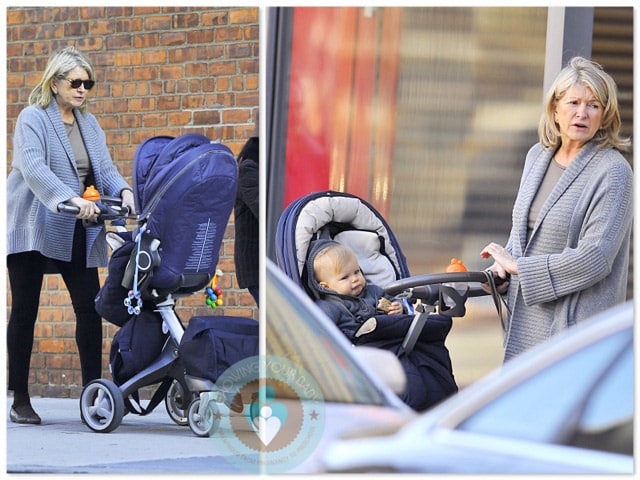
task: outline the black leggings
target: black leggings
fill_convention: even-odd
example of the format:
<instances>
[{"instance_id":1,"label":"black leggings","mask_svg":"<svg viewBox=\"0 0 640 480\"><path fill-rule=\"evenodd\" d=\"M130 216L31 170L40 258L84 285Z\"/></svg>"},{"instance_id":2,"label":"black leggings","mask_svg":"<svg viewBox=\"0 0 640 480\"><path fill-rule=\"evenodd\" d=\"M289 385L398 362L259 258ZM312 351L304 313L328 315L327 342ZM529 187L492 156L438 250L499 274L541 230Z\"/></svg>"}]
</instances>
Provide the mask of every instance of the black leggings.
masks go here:
<instances>
[{"instance_id":1,"label":"black leggings","mask_svg":"<svg viewBox=\"0 0 640 480\"><path fill-rule=\"evenodd\" d=\"M75 230L71 262L49 260L37 251L30 251L8 255L7 262L12 299L11 312L7 329L7 347L9 370L9 389L20 394L27 394L30 363L34 337L34 328L37 317L43 277L48 260L53 261L61 275L69 292L76 317L76 329L75 336L80 358L83 386L90 381L101 377L102 351L102 332L101 317L95 312L94 299L100 288L97 268L86 268L85 252L86 234L79 220Z\"/></svg>"}]
</instances>

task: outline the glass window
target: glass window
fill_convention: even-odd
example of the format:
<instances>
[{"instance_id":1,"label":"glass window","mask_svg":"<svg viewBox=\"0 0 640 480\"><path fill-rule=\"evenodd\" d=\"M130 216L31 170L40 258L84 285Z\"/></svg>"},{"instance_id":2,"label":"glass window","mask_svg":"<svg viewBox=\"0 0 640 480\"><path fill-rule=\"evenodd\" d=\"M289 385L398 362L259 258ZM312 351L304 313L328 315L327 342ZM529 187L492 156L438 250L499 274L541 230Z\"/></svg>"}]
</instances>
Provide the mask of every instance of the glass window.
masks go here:
<instances>
[{"instance_id":1,"label":"glass window","mask_svg":"<svg viewBox=\"0 0 640 480\"><path fill-rule=\"evenodd\" d=\"M267 354L286 358L304 368L315 380L321 390L325 401L377 405L383 405L387 403L382 395L371 381L351 359L344 348L351 348L341 332L325 317L326 322L321 322L318 317L321 313L306 295L297 295L290 289L298 287L291 282L284 282L267 270L267 297L266 322ZM334 335L331 334L331 327L335 328Z\"/></svg>"},{"instance_id":2,"label":"glass window","mask_svg":"<svg viewBox=\"0 0 640 480\"><path fill-rule=\"evenodd\" d=\"M613 420L612 415L628 416L630 402L633 402L632 393L633 378L631 369L623 366L626 362L617 362L622 354L626 356L630 332L622 331L572 354L522 382L491 401L459 425L458 429L482 434L548 443L565 443L577 428L575 419L579 419L586 403L591 402L583 419L584 428L595 422L601 426L604 421L602 411L609 411L608 419ZM613 378L602 382L612 370L612 365L618 365ZM612 389L611 385L626 384L632 386ZM620 399L613 393L618 391Z\"/></svg>"},{"instance_id":3,"label":"glass window","mask_svg":"<svg viewBox=\"0 0 640 480\"><path fill-rule=\"evenodd\" d=\"M334 8L296 7L293 12L285 178L283 207L309 192L328 189L350 192L371 202L390 224L401 243L412 274L443 271L443 259L464 258L472 270L481 262L478 246L508 236L512 208L526 151L536 142L544 75L547 8L441 7L344 7Z\"/></svg>"},{"instance_id":4,"label":"glass window","mask_svg":"<svg viewBox=\"0 0 640 480\"><path fill-rule=\"evenodd\" d=\"M632 455L633 449L634 381L633 345L630 341L623 354L594 387L579 423L575 437L568 440L567 444L580 447Z\"/></svg>"}]
</instances>

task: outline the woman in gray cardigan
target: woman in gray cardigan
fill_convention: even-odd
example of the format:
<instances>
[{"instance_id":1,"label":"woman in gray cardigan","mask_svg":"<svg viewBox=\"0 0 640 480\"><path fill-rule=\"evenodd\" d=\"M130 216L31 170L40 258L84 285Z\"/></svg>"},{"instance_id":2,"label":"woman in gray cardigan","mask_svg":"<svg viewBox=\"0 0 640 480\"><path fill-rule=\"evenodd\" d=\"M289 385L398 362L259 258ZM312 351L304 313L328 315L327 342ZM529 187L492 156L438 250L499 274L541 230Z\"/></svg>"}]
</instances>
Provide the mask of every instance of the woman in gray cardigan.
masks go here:
<instances>
[{"instance_id":1,"label":"woman in gray cardigan","mask_svg":"<svg viewBox=\"0 0 640 480\"><path fill-rule=\"evenodd\" d=\"M124 204L134 210L133 192L112 163L104 133L93 115L87 113L87 94L94 84L94 72L90 62L71 46L52 55L41 80L29 96L29 106L19 114L14 132L12 169L7 179L7 262L12 300L7 336L9 375L9 389L15 393L9 416L12 422L37 424L42 421L31 405L28 390L29 367L43 275L52 266L60 273L70 294L76 318L76 338L80 359L83 385L101 376L102 338L101 318L94 309L94 299L99 289L98 268L107 264L107 250L104 225L82 226L96 219L100 209L92 202L82 199L85 186L93 185L102 195L121 196ZM81 210L75 219L72 215L57 213L57 205L64 202L77 206Z\"/></svg>"},{"instance_id":2,"label":"woman in gray cardigan","mask_svg":"<svg viewBox=\"0 0 640 480\"><path fill-rule=\"evenodd\" d=\"M513 208L511 233L505 247L495 243L488 244L481 252L483 258L493 257L495 262L489 269L502 278L511 277L500 289L506 291L510 310L505 340L505 361L568 327L626 299L630 241L633 211L633 175L630 165L620 152L629 149L631 140L619 137L621 122L617 99L617 88L613 80L597 63L576 56L559 74L546 96L545 107L539 126L539 143L532 147L527 154L518 194Z\"/></svg>"}]
</instances>

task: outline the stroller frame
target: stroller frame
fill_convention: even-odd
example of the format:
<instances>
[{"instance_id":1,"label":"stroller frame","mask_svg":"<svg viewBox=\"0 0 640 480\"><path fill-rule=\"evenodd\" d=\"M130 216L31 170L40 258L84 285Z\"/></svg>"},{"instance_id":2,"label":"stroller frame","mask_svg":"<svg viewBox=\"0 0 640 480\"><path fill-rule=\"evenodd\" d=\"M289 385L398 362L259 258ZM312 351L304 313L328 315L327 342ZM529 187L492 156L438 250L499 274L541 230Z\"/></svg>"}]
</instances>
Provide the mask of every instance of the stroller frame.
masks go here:
<instances>
[{"instance_id":1,"label":"stroller frame","mask_svg":"<svg viewBox=\"0 0 640 480\"><path fill-rule=\"evenodd\" d=\"M101 378L89 383L83 390L80 401L81 416L89 428L96 432L109 433L118 427L127 411L141 415L149 414L164 397L166 409L171 419L180 426L189 425L194 434L201 436L209 436L217 426L215 420L217 408L213 403L225 403L225 397L218 392L214 382L207 379L186 375L178 354L178 350L185 328L174 310L175 300L171 294L166 299L153 310L159 313L162 319L162 328L167 337L159 356L147 367L119 386L109 379ZM140 388L160 384L146 408L132 403L130 397L136 394Z\"/></svg>"},{"instance_id":2,"label":"stroller frame","mask_svg":"<svg viewBox=\"0 0 640 480\"><path fill-rule=\"evenodd\" d=\"M225 227L234 204L237 175L237 162L229 149L198 134L187 134L176 138L164 136L152 137L141 144L134 159L134 190L138 225L132 239L136 243L123 277L122 287L132 288L124 304L130 315L139 315L143 301L149 301L158 315L165 338L160 352L149 365L119 385L110 379L101 378L88 383L83 389L80 400L81 419L93 431L103 433L111 432L120 425L126 412L142 415L148 414L164 399L169 417L179 425L188 425L197 436L209 436L216 427L217 408L213 401L224 401L225 397L217 392L215 383L208 379L187 375L178 351L186 329L175 311L175 298L194 294L213 279ZM191 245L183 248L174 236L163 237L164 227L157 221L171 214L177 194L180 201L198 201L209 188L218 189L226 195L215 202L210 202L191 217L180 217L183 227L195 233ZM139 388L160 384L144 408L137 397ZM184 230L178 229L180 238L184 236ZM167 249L174 253L169 257Z\"/></svg>"}]
</instances>

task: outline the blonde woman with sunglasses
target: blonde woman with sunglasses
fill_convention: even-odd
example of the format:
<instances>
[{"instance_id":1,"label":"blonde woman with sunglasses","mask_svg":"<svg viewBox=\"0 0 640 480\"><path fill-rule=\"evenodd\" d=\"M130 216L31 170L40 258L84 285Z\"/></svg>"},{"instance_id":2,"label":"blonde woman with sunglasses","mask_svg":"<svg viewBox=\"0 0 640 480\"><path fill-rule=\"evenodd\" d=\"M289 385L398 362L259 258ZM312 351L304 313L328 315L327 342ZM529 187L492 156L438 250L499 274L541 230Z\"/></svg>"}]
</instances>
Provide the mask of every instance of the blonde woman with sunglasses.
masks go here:
<instances>
[{"instance_id":1,"label":"blonde woman with sunglasses","mask_svg":"<svg viewBox=\"0 0 640 480\"><path fill-rule=\"evenodd\" d=\"M100 211L95 204L81 197L86 186L93 185L102 195L121 196L124 205L135 211L132 190L113 164L106 142L106 137L94 116L87 111L88 96L95 83L94 69L85 56L72 46L52 54L40 81L29 96L29 105L19 114L14 131L12 167L7 179L7 262L12 301L7 333L9 377L9 388L14 394L9 420L18 423L39 424L42 420L32 407L28 390L30 361L41 288L44 273L60 273L70 294L76 318L76 341L79 352L83 385L101 376L102 336L101 318L94 309L94 299L99 289L98 267L107 265L107 248L104 225L92 224ZM57 212L57 205L64 202L80 208L77 216Z\"/></svg>"}]
</instances>

